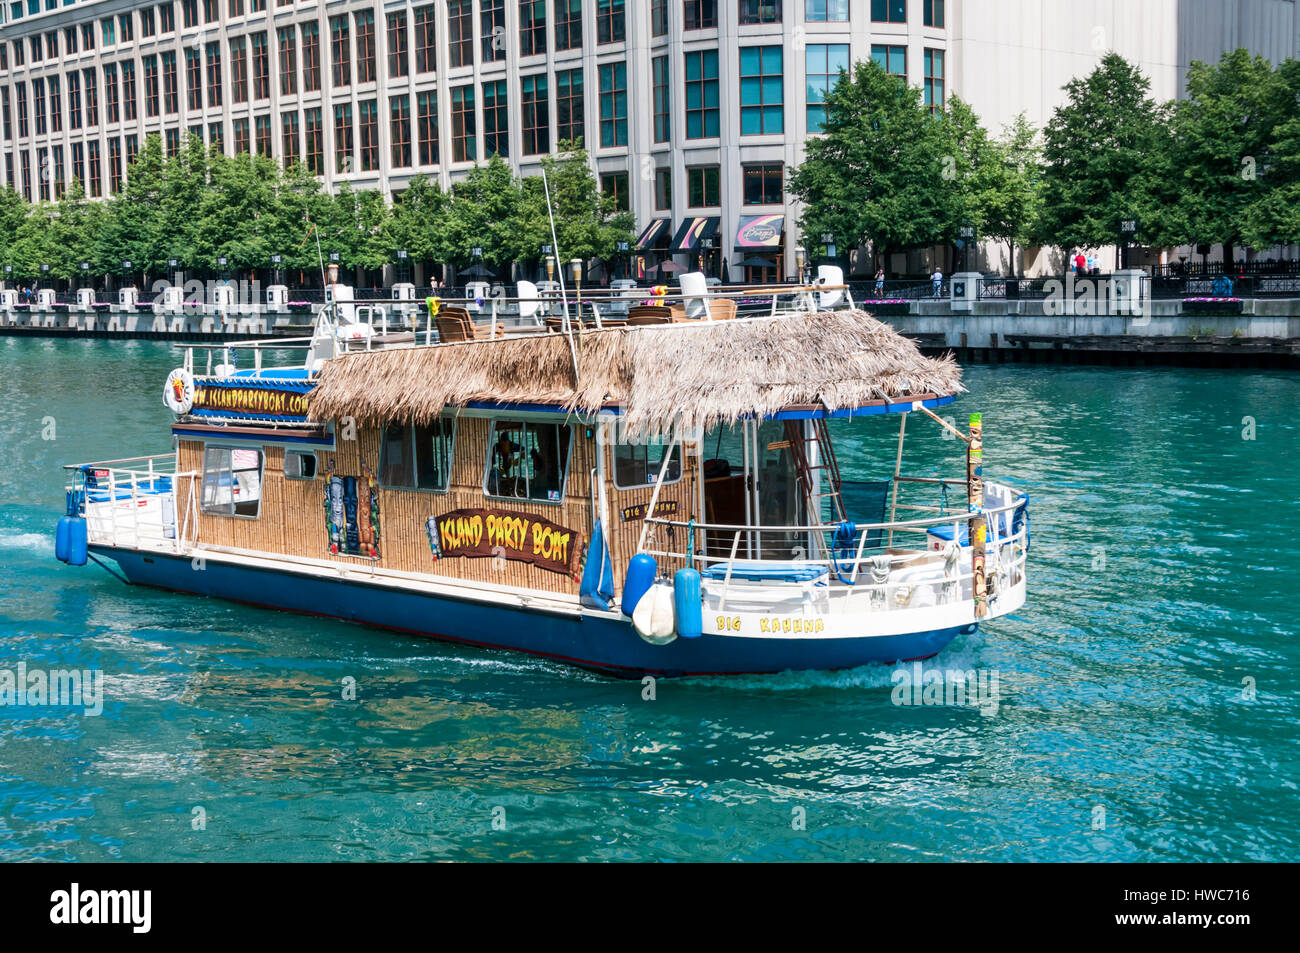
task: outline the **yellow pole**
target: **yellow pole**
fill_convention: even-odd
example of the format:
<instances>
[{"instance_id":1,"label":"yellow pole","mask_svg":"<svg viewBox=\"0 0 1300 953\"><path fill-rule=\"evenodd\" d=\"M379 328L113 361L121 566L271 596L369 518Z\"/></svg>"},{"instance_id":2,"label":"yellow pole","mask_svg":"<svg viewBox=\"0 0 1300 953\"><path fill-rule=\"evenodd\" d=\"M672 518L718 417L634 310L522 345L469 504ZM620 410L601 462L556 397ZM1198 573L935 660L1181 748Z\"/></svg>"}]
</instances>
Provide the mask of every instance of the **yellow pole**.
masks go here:
<instances>
[{"instance_id":1,"label":"yellow pole","mask_svg":"<svg viewBox=\"0 0 1300 953\"><path fill-rule=\"evenodd\" d=\"M988 614L988 606L986 576L986 520L983 513L984 497L982 469L982 414L970 414L967 466L969 506L972 515L969 521L968 530L972 552L972 589L975 606L975 619L985 618Z\"/></svg>"}]
</instances>

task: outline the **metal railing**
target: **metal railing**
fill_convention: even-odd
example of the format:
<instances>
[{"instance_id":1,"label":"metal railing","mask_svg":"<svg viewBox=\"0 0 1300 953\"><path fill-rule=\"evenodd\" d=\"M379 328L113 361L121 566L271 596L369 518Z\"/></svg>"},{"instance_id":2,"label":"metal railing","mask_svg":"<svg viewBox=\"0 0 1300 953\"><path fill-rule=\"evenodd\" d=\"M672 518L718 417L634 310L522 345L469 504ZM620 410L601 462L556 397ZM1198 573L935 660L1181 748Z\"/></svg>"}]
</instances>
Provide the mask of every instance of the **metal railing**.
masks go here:
<instances>
[{"instance_id":1,"label":"metal railing","mask_svg":"<svg viewBox=\"0 0 1300 953\"><path fill-rule=\"evenodd\" d=\"M969 601L973 572L960 567L961 540L972 519L984 518L986 525L987 580L1001 574L1005 585L1016 586L1025 576L1028 535L1028 521L1017 518L1017 511L1027 510L1028 497L1020 494L1010 503L973 511L968 508L946 515L876 523L775 526L690 523L647 516L650 529L643 552L674 564L692 566L716 580L717 569L723 569L717 608L722 609L735 592L734 578L753 577L755 569L772 571L771 587L810 590L813 578L825 580L817 594L828 599L842 598L844 608L861 593L869 594L868 601L878 606L891 587L923 581L911 577L901 581L898 574L929 564L933 569L942 566L942 575L923 580L944 585L942 603ZM932 530L951 527L951 536L942 550L893 548L894 535L928 537ZM660 536L670 540L700 538L703 544L685 552L656 543ZM788 568L792 582L780 576ZM807 569L823 571L809 575Z\"/></svg>"},{"instance_id":2,"label":"metal railing","mask_svg":"<svg viewBox=\"0 0 1300 953\"><path fill-rule=\"evenodd\" d=\"M181 552L195 544L198 530L197 471L178 471L176 454L171 453L107 461L64 465L72 477L68 488L77 501L80 513L86 518L88 543Z\"/></svg>"}]
</instances>

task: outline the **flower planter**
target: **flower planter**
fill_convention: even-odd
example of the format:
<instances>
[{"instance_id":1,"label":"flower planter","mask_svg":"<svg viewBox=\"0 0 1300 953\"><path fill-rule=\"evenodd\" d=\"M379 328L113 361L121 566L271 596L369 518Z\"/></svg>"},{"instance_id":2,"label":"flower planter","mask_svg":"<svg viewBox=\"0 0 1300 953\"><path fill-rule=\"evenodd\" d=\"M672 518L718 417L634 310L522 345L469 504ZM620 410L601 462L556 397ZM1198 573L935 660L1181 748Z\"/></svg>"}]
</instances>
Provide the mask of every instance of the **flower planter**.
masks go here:
<instances>
[{"instance_id":1,"label":"flower planter","mask_svg":"<svg viewBox=\"0 0 1300 953\"><path fill-rule=\"evenodd\" d=\"M888 300L870 299L860 303L861 309L874 316L885 315L908 315L910 311L910 301L896 299Z\"/></svg>"},{"instance_id":2,"label":"flower planter","mask_svg":"<svg viewBox=\"0 0 1300 953\"><path fill-rule=\"evenodd\" d=\"M1233 297L1199 297L1183 299L1183 314L1190 314L1231 316L1243 314L1244 300Z\"/></svg>"}]
</instances>

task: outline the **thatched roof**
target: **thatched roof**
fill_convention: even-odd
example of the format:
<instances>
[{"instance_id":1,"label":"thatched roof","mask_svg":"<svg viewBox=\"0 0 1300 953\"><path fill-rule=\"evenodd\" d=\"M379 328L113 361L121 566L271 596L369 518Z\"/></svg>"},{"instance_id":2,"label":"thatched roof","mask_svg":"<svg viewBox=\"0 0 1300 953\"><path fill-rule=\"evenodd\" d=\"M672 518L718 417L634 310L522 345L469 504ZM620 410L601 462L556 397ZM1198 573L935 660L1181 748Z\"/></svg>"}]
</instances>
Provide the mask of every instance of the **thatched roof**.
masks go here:
<instances>
[{"instance_id":1,"label":"thatched roof","mask_svg":"<svg viewBox=\"0 0 1300 953\"><path fill-rule=\"evenodd\" d=\"M830 410L864 406L882 399L961 392L960 370L950 355L939 360L923 357L912 341L861 311L836 311L758 319L642 326L564 334L539 334L425 347L351 353L326 363L309 398L309 416L317 421L351 416L363 425L430 421L444 410L477 402L552 404L585 414L616 404L630 429L663 427L671 423L706 428L799 405L823 405Z\"/></svg>"}]
</instances>

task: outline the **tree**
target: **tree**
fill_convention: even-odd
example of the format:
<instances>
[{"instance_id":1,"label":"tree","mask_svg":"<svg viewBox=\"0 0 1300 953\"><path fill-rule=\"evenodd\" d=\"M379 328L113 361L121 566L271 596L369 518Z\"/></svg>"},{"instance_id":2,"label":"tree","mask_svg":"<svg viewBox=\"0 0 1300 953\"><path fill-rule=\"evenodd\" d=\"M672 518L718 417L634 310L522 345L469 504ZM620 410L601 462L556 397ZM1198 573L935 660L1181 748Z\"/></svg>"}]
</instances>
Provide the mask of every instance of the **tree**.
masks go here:
<instances>
[{"instance_id":1,"label":"tree","mask_svg":"<svg viewBox=\"0 0 1300 953\"><path fill-rule=\"evenodd\" d=\"M419 173L411 179L407 187L395 201L386 229L386 244L393 250L405 250L412 261L435 262L438 257L438 235L443 228L449 198L437 184Z\"/></svg>"},{"instance_id":2,"label":"tree","mask_svg":"<svg viewBox=\"0 0 1300 953\"><path fill-rule=\"evenodd\" d=\"M856 63L851 76L845 72L827 97L825 135L808 141L806 160L790 174L789 191L804 204L799 223L803 236L817 244L822 233L831 233L840 247L856 247L871 241L878 255L909 247L932 245L955 237L955 222L960 219L958 190L946 187L956 176L956 159L951 153L952 134L922 104L920 90L885 72L878 64L871 61Z\"/></svg>"},{"instance_id":3,"label":"tree","mask_svg":"<svg viewBox=\"0 0 1300 953\"><path fill-rule=\"evenodd\" d=\"M52 262L52 273L57 277L71 280L79 276L81 262L92 262L95 258L106 213L105 203L88 200L81 182L74 178L57 206L57 214L51 225L51 236L55 251Z\"/></svg>"},{"instance_id":4,"label":"tree","mask_svg":"<svg viewBox=\"0 0 1300 953\"><path fill-rule=\"evenodd\" d=\"M1016 247L1032 242L1038 226L1042 195L1042 156L1038 133L1023 113L1005 127L1001 136L994 144L997 155L996 174L998 182L985 209L983 236L1008 244L1010 273L1018 273L1015 260Z\"/></svg>"},{"instance_id":5,"label":"tree","mask_svg":"<svg viewBox=\"0 0 1300 953\"><path fill-rule=\"evenodd\" d=\"M512 256L519 261L537 258L541 245L552 245L551 220L547 205L547 187L550 195L550 211L554 216L557 254L565 259L578 258L586 261L594 257L608 259L616 253L619 241L632 241L635 219L631 213L619 210L615 196L602 193L590 165L587 153L575 142L561 142L559 155L544 155L540 161L546 177L530 176L522 181L518 226L513 233Z\"/></svg>"},{"instance_id":6,"label":"tree","mask_svg":"<svg viewBox=\"0 0 1300 953\"><path fill-rule=\"evenodd\" d=\"M16 265L15 257L15 238L30 212L30 204L22 196L6 185L0 187L0 263Z\"/></svg>"},{"instance_id":7,"label":"tree","mask_svg":"<svg viewBox=\"0 0 1300 953\"><path fill-rule=\"evenodd\" d=\"M121 190L108 201L106 215L98 237L96 261L103 272L116 271L124 260L131 260L134 270L146 275L165 271L165 225L163 211L163 178L164 156L161 142L157 134L150 134L128 168L126 180Z\"/></svg>"},{"instance_id":8,"label":"tree","mask_svg":"<svg viewBox=\"0 0 1300 953\"><path fill-rule=\"evenodd\" d=\"M1043 243L1071 247L1094 247L1120 242L1122 219L1137 218L1146 232L1157 228L1161 213L1159 158L1169 152L1163 110L1151 100L1149 79L1121 56L1110 52L1090 75L1066 84L1067 101L1056 109L1045 131L1042 211L1038 231Z\"/></svg>"},{"instance_id":9,"label":"tree","mask_svg":"<svg viewBox=\"0 0 1300 953\"><path fill-rule=\"evenodd\" d=\"M1300 61L1287 60L1276 70L1276 102L1284 111L1265 150L1266 161L1258 171L1264 187L1245 210L1241 238L1256 249L1280 245L1300 243Z\"/></svg>"},{"instance_id":10,"label":"tree","mask_svg":"<svg viewBox=\"0 0 1300 953\"><path fill-rule=\"evenodd\" d=\"M445 224L435 244L435 258L445 262L467 262L471 260L473 247L482 248L484 261L498 265L515 258L521 198L521 189L509 166L497 154L490 161L471 170L465 178L453 185L446 211Z\"/></svg>"},{"instance_id":11,"label":"tree","mask_svg":"<svg viewBox=\"0 0 1300 953\"><path fill-rule=\"evenodd\" d=\"M1265 196L1271 152L1278 126L1294 115L1297 104L1294 98L1286 103L1283 86L1269 61L1240 49L1225 54L1216 66L1194 61L1188 72L1186 98L1175 105L1172 116L1174 169L1177 175L1175 215L1185 239L1199 243L1222 243L1228 261L1246 226L1247 210Z\"/></svg>"}]
</instances>

